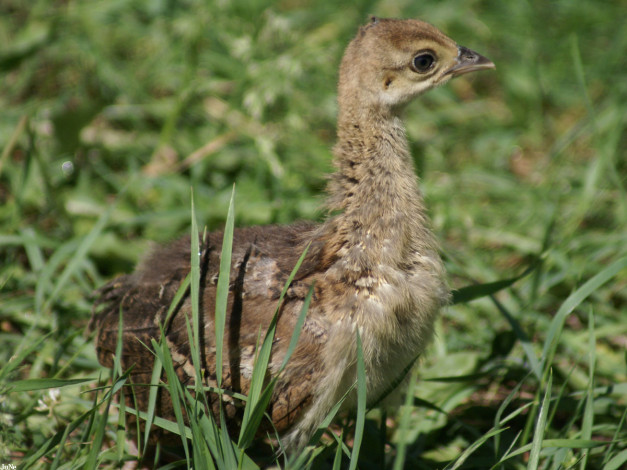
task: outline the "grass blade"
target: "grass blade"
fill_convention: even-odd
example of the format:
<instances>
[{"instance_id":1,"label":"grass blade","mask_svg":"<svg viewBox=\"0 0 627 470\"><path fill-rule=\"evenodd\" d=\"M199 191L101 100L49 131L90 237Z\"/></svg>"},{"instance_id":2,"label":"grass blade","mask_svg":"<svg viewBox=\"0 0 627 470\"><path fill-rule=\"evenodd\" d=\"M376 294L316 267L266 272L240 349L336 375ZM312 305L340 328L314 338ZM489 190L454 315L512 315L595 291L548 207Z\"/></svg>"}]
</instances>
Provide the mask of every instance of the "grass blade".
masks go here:
<instances>
[{"instance_id":1,"label":"grass blade","mask_svg":"<svg viewBox=\"0 0 627 470\"><path fill-rule=\"evenodd\" d=\"M188 334L190 342L190 349L196 377L195 382L197 395L197 399L203 395L202 389L203 383L202 365L203 363L200 357L200 351L202 347L200 332L200 314L199 310L200 272L199 233L195 213L194 201L192 192L191 201L191 248L190 289L192 320L191 335L188 327Z\"/></svg>"},{"instance_id":2,"label":"grass blade","mask_svg":"<svg viewBox=\"0 0 627 470\"><path fill-rule=\"evenodd\" d=\"M41 308L42 311L46 311L59 294L72 275L77 271L85 260L87 254L105 227L112 213L116 206L115 202L108 206L107 210L99 217L96 223L87 235L80 241L68 263L58 277L56 277L56 282L51 292Z\"/></svg>"},{"instance_id":3,"label":"grass blade","mask_svg":"<svg viewBox=\"0 0 627 470\"><path fill-rule=\"evenodd\" d=\"M357 467L360 449L363 436L365 420L367 399L366 394L366 379L365 364L363 354L362 344L358 328L356 330L356 343L357 365L357 410L356 419L354 440L349 467L349 470L355 470Z\"/></svg>"},{"instance_id":4,"label":"grass blade","mask_svg":"<svg viewBox=\"0 0 627 470\"><path fill-rule=\"evenodd\" d=\"M313 295L314 289L314 283L309 288L308 292L303 303L299 317L297 320L285 357L282 364L280 368L281 371L284 370L292 354L295 349L299 339L309 306ZM306 255L307 248L305 252Z\"/></svg>"},{"instance_id":5,"label":"grass blade","mask_svg":"<svg viewBox=\"0 0 627 470\"><path fill-rule=\"evenodd\" d=\"M475 284L457 289L452 291L452 304L465 303L478 298L492 295L499 291L509 287L519 280L525 277L535 270L539 264L539 260L533 263L519 275L515 277L489 283Z\"/></svg>"},{"instance_id":6,"label":"grass blade","mask_svg":"<svg viewBox=\"0 0 627 470\"><path fill-rule=\"evenodd\" d=\"M619 470L620 468L624 468L627 463L627 449L624 449L613 457L604 465L603 470Z\"/></svg>"},{"instance_id":7,"label":"grass blade","mask_svg":"<svg viewBox=\"0 0 627 470\"><path fill-rule=\"evenodd\" d=\"M95 423L96 431L92 441L85 466L85 468L97 468L98 457L102 451L102 446L106 429L109 413L113 398L117 392L127 382L128 372L114 381L111 391L107 394L106 405L103 413Z\"/></svg>"},{"instance_id":8,"label":"grass blade","mask_svg":"<svg viewBox=\"0 0 627 470\"><path fill-rule=\"evenodd\" d=\"M612 441L608 447L603 463L610 466L610 462L615 459L609 457L613 454L614 447L616 442L620 442L619 436L620 436L624 425L627 420L627 409L625 409L618 424L617 424L615 432ZM616 455L626 454L624 455L627 460L627 449Z\"/></svg>"},{"instance_id":9,"label":"grass blade","mask_svg":"<svg viewBox=\"0 0 627 470\"><path fill-rule=\"evenodd\" d=\"M231 440L226 427L223 423L219 428L220 447L222 451L222 457L224 461L224 469L234 469L239 467L238 462L236 449ZM220 407L220 422L225 423L226 421L223 407Z\"/></svg>"},{"instance_id":10,"label":"grass blade","mask_svg":"<svg viewBox=\"0 0 627 470\"><path fill-rule=\"evenodd\" d=\"M160 382L163 370L163 365L160 356L154 350L150 350L154 357L153 369L151 377L149 396L145 419L146 423L144 437L144 449L148 444L150 434L150 430L155 419L156 405L160 387ZM186 294L192 282L192 274L190 272L181 283L169 307L162 327L163 331L167 331L170 321L180 302ZM194 213L192 208L192 218ZM192 258L194 253L192 249Z\"/></svg>"},{"instance_id":11,"label":"grass blade","mask_svg":"<svg viewBox=\"0 0 627 470\"><path fill-rule=\"evenodd\" d=\"M502 428L500 429L493 429L488 432L482 436L466 449L464 451L457 459L452 465L448 465L444 468L447 470L455 470L461 467L470 455L482 445L487 441L494 436L504 432L507 428Z\"/></svg>"},{"instance_id":12,"label":"grass blade","mask_svg":"<svg viewBox=\"0 0 627 470\"><path fill-rule=\"evenodd\" d=\"M66 426L63 432L63 434L58 445L58 449L52 463L51 462L50 470L56 470L59 465L62 453L61 449L63 449L70 433L70 426Z\"/></svg>"},{"instance_id":13,"label":"grass blade","mask_svg":"<svg viewBox=\"0 0 627 470\"><path fill-rule=\"evenodd\" d=\"M344 394L338 401L330 410L325 418L321 423L316 431L313 435L309 442L309 445L315 445L320 439L325 430L329 427L331 423L340 409L343 403L346 399L353 391L357 384L356 385L356 381Z\"/></svg>"},{"instance_id":14,"label":"grass blade","mask_svg":"<svg viewBox=\"0 0 627 470\"><path fill-rule=\"evenodd\" d=\"M150 385L148 404L146 411L146 422L144 436L144 449L148 446L150 431L156 415L156 403L159 392L159 385L162 374L163 368L160 358L155 354Z\"/></svg>"},{"instance_id":15,"label":"grass blade","mask_svg":"<svg viewBox=\"0 0 627 470\"><path fill-rule=\"evenodd\" d=\"M589 370L588 385L585 400L585 406L583 416L583 420L581 432L581 437L586 440L591 440L592 434L592 429L594 421L594 378L596 362L596 347L595 324L594 314L591 310L588 315L589 337L588 351L589 357ZM580 463L580 470L586 470L589 452L585 452Z\"/></svg>"},{"instance_id":16,"label":"grass blade","mask_svg":"<svg viewBox=\"0 0 627 470\"><path fill-rule=\"evenodd\" d=\"M221 387L222 371L223 343L230 278L231 259L234 227L234 208L235 186L233 186L224 232L220 261L219 275L216 290L215 328L216 344L216 376L218 387Z\"/></svg>"},{"instance_id":17,"label":"grass blade","mask_svg":"<svg viewBox=\"0 0 627 470\"><path fill-rule=\"evenodd\" d=\"M17 350L8 362L0 370L0 381L4 381L10 374L22 364L25 359L39 349L46 340L52 336L52 331L50 333L43 335L38 340L30 340L29 336L25 335L20 342Z\"/></svg>"},{"instance_id":18,"label":"grass blade","mask_svg":"<svg viewBox=\"0 0 627 470\"><path fill-rule=\"evenodd\" d=\"M181 430L177 422L172 421L162 418L158 416L155 416L153 424L158 427L167 431L173 434L181 436ZM135 409L127 406L126 408L126 412L133 415L145 420L147 416L146 412ZM191 430L188 426L184 426L182 435L187 439L191 439L192 437Z\"/></svg>"},{"instance_id":19,"label":"grass blade","mask_svg":"<svg viewBox=\"0 0 627 470\"><path fill-rule=\"evenodd\" d=\"M123 347L123 311L120 307L118 314L119 314L118 323L118 329L116 345L116 349L114 357L114 362L112 370L112 378L123 375L122 365ZM125 419L125 398L124 389L121 388L118 395L119 404L118 425L117 434L118 458L120 461L124 449L125 435L125 427L124 423ZM98 431L104 434L106 425L106 419L103 419L99 426ZM111 401L108 401L106 412L108 412ZM102 444L98 448L99 450Z\"/></svg>"},{"instance_id":20,"label":"grass blade","mask_svg":"<svg viewBox=\"0 0 627 470\"><path fill-rule=\"evenodd\" d=\"M58 388L96 381L96 378L74 379L65 379L43 378L35 378L33 379L28 379L15 381L9 385L9 392L20 392L31 391L54 388Z\"/></svg>"},{"instance_id":21,"label":"grass blade","mask_svg":"<svg viewBox=\"0 0 627 470\"><path fill-rule=\"evenodd\" d=\"M549 448L582 449L592 449L606 446L611 443L608 441L590 440L578 439L544 439L540 444L541 449ZM531 451L534 444L530 443L520 447L517 450L502 458L499 464L500 464L513 457L525 454Z\"/></svg>"},{"instance_id":22,"label":"grass blade","mask_svg":"<svg viewBox=\"0 0 627 470\"><path fill-rule=\"evenodd\" d=\"M276 329L276 314L269 327L260 349L258 348L257 358L254 365L250 384L250 388L246 405L238 442L238 447L243 450L250 445L256 429L255 423L260 422L263 416L263 411L265 407L261 411L257 406L261 399L264 382L267 375L267 369L270 357L271 349ZM274 379L271 384L275 384Z\"/></svg>"},{"instance_id":23,"label":"grass blade","mask_svg":"<svg viewBox=\"0 0 627 470\"><path fill-rule=\"evenodd\" d=\"M398 435L401 436L405 436L409 429L410 423L411 407L414 397L414 391L417 381L417 373L413 373L406 393L404 404L400 412L400 421L398 427ZM402 437L396 447L397 449L396 457L394 461L393 470L402 470L404 466L408 442Z\"/></svg>"},{"instance_id":24,"label":"grass blade","mask_svg":"<svg viewBox=\"0 0 627 470\"><path fill-rule=\"evenodd\" d=\"M501 428L505 423L501 421L501 417L514 398L518 395L520 389L525 382L528 377L528 374L524 379L519 382L511 391L508 395L501 403L495 415L494 422L494 428L497 429ZM500 447L500 435L496 435L494 441L494 447L495 457L497 457Z\"/></svg>"},{"instance_id":25,"label":"grass blade","mask_svg":"<svg viewBox=\"0 0 627 470\"><path fill-rule=\"evenodd\" d=\"M125 391L122 387L118 396L119 405L119 409L117 426L116 439L117 455L118 461L122 461L124 453L124 448L126 441L126 427L125 422L126 414L125 410L126 404Z\"/></svg>"},{"instance_id":26,"label":"grass blade","mask_svg":"<svg viewBox=\"0 0 627 470\"><path fill-rule=\"evenodd\" d=\"M167 331L171 319L174 313L175 313L180 302L187 293L187 291L191 284L191 271L185 278L182 282L175 295L171 303L165 318L164 324L162 326L165 332Z\"/></svg>"},{"instance_id":27,"label":"grass blade","mask_svg":"<svg viewBox=\"0 0 627 470\"><path fill-rule=\"evenodd\" d=\"M508 322L511 328L522 347L528 362L531 370L538 379L541 379L542 371L540 364L532 345L532 342L519 323L509 311L495 297L491 295L491 299Z\"/></svg>"},{"instance_id":28,"label":"grass blade","mask_svg":"<svg viewBox=\"0 0 627 470\"><path fill-rule=\"evenodd\" d=\"M20 136L24 131L27 126L29 116L26 114L21 116L19 121L17 125L11 135L9 140L5 146L0 156L0 176L2 173L2 169L5 162L6 161L18 142Z\"/></svg>"},{"instance_id":29,"label":"grass blade","mask_svg":"<svg viewBox=\"0 0 627 470\"><path fill-rule=\"evenodd\" d=\"M194 417L199 423L199 425L202 430L203 439L206 443L219 468L224 468L223 452L222 451L219 433L216 422L212 414L200 413ZM183 389L186 398L189 403L193 403L195 399L189 392L189 386Z\"/></svg>"},{"instance_id":30,"label":"grass blade","mask_svg":"<svg viewBox=\"0 0 627 470\"><path fill-rule=\"evenodd\" d=\"M539 462L540 452L542 448L542 443L547 423L547 418L550 404L550 400L552 385L552 372L550 372L546 386L544 398L540 408L538 419L536 423L535 430L532 442L528 466L528 470L537 470Z\"/></svg>"},{"instance_id":31,"label":"grass blade","mask_svg":"<svg viewBox=\"0 0 627 470\"><path fill-rule=\"evenodd\" d=\"M92 418L95 414L97 410L96 405L88 411L84 413L67 425L66 429L58 432L44 442L36 451L21 462L21 468L29 468L42 458L59 446L59 443L63 441L63 437L67 432L68 428L70 434L74 432L82 424L87 420Z\"/></svg>"},{"instance_id":32,"label":"grass blade","mask_svg":"<svg viewBox=\"0 0 627 470\"><path fill-rule=\"evenodd\" d=\"M339 470L341 469L342 457L342 444L344 441L344 430L342 430L342 432L339 438L340 439L335 439L338 441L333 463L333 470Z\"/></svg>"},{"instance_id":33,"label":"grass blade","mask_svg":"<svg viewBox=\"0 0 627 470\"><path fill-rule=\"evenodd\" d=\"M163 365L167 379L167 386L173 405L173 409L178 427L188 466L190 465L190 456L185 430L185 424L181 409L185 408L185 403L181 396L180 383L174 369L173 362L167 344L163 330L161 330L161 340L159 345L156 340L152 339L152 345L155 351L158 355Z\"/></svg>"},{"instance_id":34,"label":"grass blade","mask_svg":"<svg viewBox=\"0 0 627 470\"><path fill-rule=\"evenodd\" d=\"M265 411L269 405L277 379L275 377L262 392L257 399L254 406L248 414L246 426L242 427L238 443L238 448L243 450L249 447L253 442L260 424L264 416Z\"/></svg>"},{"instance_id":35,"label":"grass blade","mask_svg":"<svg viewBox=\"0 0 627 470\"><path fill-rule=\"evenodd\" d=\"M559 337L566 317L582 302L591 294L621 271L627 268L627 257L623 257L614 262L582 285L565 300L554 317L549 328L542 353L542 363L545 369L549 368L553 360L557 346Z\"/></svg>"}]
</instances>

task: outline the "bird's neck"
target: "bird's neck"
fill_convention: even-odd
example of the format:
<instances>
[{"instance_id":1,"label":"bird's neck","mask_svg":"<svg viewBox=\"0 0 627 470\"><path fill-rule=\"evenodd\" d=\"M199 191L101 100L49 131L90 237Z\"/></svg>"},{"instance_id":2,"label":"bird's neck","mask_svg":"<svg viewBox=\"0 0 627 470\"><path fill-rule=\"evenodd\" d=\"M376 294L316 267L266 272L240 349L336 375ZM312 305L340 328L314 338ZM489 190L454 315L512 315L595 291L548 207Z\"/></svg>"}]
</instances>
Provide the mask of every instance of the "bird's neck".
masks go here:
<instances>
[{"instance_id":1,"label":"bird's neck","mask_svg":"<svg viewBox=\"0 0 627 470\"><path fill-rule=\"evenodd\" d=\"M418 253L429 256L437 256L436 243L430 229L402 122L393 110L376 108L366 108L358 105L342 107L338 118L338 141L334 149L336 171L329 184L329 209L337 214L328 221L329 236L337 250L337 257L344 259L349 271L364 271L380 265L402 266Z\"/></svg>"}]
</instances>

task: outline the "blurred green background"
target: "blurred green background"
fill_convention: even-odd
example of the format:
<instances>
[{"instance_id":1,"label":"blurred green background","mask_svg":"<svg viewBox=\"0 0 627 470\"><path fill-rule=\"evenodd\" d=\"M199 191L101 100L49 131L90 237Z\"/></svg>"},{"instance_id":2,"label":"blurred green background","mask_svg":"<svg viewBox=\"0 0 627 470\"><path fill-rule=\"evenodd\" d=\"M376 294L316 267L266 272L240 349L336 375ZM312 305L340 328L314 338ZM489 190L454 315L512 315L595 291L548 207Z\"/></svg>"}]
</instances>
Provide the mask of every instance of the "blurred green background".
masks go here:
<instances>
[{"instance_id":1,"label":"blurred green background","mask_svg":"<svg viewBox=\"0 0 627 470\"><path fill-rule=\"evenodd\" d=\"M493 413L527 365L507 314L516 319L539 355L548 324L569 294L612 262L627 255L627 37L625 1L495 1L369 1L340 4L334 1L105 1L3 0L0 6L0 246L0 365L47 333L46 346L5 373L5 378L96 376L99 369L90 342L82 334L90 315L90 292L118 273L129 272L151 242L169 241L189 231L191 187L200 224L212 230L222 227L232 186L236 184L236 225L286 223L299 219L323 219L321 208L335 134L337 68L345 45L371 14L386 17L418 17L435 25L458 42L494 60L497 70L458 79L410 104L405 112L408 137L453 287L514 277L539 257L543 262L535 272L497 296L498 303L487 297L448 308L438 326L438 337L422 369L425 377L474 374L496 364L505 365L496 375L457 385L423 382L416 394L482 429L483 413ZM625 350L627 343L627 274L624 270L596 290L567 318L554 366L566 391L589 386L589 354L596 356L594 386L626 383ZM3 423L4 448L17 452L41 441L81 408L77 395L51 424L33 410L39 396L25 393L0 402L0 412L13 416L11 424ZM470 442L466 433L417 409L412 439L415 458L444 462ZM626 398L613 396L596 408L601 421L618 423ZM594 353L588 343L590 317L596 330Z\"/></svg>"}]
</instances>

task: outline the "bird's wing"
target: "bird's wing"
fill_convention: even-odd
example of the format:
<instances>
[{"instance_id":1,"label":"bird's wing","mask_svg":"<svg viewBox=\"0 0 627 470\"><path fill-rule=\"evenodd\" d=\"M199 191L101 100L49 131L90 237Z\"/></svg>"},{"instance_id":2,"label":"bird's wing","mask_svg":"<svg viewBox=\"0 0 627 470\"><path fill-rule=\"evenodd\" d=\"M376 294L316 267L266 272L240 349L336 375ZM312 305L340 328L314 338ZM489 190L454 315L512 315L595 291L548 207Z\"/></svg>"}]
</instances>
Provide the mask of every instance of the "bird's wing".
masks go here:
<instances>
[{"instance_id":1,"label":"bird's wing","mask_svg":"<svg viewBox=\"0 0 627 470\"><path fill-rule=\"evenodd\" d=\"M131 379L135 384L149 384L155 356L149 349L152 339L159 341L162 328L178 376L184 384L194 384L195 376L187 325L191 323L191 300L187 292L176 305L172 306L176 293L190 270L190 243L188 237L152 251L134 274L115 279L100 290L91 325L97 332L96 343L99 361L111 368L117 344L120 313L122 317L122 363L124 368L133 367ZM303 241L314 226L302 224L290 226L279 226L236 230L234 236L230 282L224 340L222 387L234 392L248 394L257 348L261 342L276 310L281 290L304 247ZM279 379L268 411L279 431L289 428L308 404L312 396L311 384L321 369L319 350L324 341L325 327L316 321L308 319L308 326L301 331L298 346L288 366ZM200 299L201 367L205 375L205 385L216 386L214 313L222 234L213 232L201 246L201 294ZM309 255L287 293L280 311L269 367L269 377L277 374L286 352L316 265L315 255ZM239 422L243 404L227 398L222 404L228 420ZM167 394L162 393L157 412L161 417L173 419L172 404ZM139 409L145 409L148 398L149 387L134 387ZM218 410L217 395L208 394L215 416ZM166 323L168 312L172 307L174 312Z\"/></svg>"}]
</instances>

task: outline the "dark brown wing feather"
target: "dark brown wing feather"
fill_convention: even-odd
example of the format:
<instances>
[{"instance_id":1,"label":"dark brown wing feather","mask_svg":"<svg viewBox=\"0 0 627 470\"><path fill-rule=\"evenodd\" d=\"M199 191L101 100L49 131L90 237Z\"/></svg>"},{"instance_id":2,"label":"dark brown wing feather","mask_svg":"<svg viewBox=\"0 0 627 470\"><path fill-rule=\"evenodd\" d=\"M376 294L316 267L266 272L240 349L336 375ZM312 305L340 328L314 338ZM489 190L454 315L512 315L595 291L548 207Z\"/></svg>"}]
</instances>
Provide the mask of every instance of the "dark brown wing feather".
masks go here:
<instances>
[{"instance_id":1,"label":"dark brown wing feather","mask_svg":"<svg viewBox=\"0 0 627 470\"><path fill-rule=\"evenodd\" d=\"M166 338L179 377L184 384L193 384L195 377L186 324L186 316L191 321L191 306L188 292L180 301L170 321L165 325L166 315L182 282L190 271L190 241L187 237L153 251L140 265L135 273L117 278L99 290L90 328L96 331L96 344L99 362L111 368L116 347L120 311L123 319L122 362L124 369L132 367L131 381L136 384L148 384L152 373L154 356L148 349L152 339L160 339L160 325L164 325ZM230 282L225 333L225 348L223 370L223 388L239 393L248 393L255 352L259 336L263 337L275 311L280 293L291 271L315 230L315 225L302 223L288 226L256 227L236 230L234 236ZM269 412L275 426L280 432L290 428L310 402L313 382L321 368L319 351L324 340L324 329L307 327L302 330L298 346L276 387ZM201 358L208 385L216 385L214 316L216 287L223 234L216 232L209 235L201 250L201 295L200 302ZM275 373L285 354L312 276L320 266L320 244L313 243L306 258L289 290L282 306L272 351L270 370ZM242 404L230 399L223 404L230 429L239 429ZM161 390L156 414L168 419L174 419L170 397ZM137 407L144 410L148 401L149 387L135 386ZM209 394L208 399L217 415L218 406L215 396Z\"/></svg>"}]
</instances>

